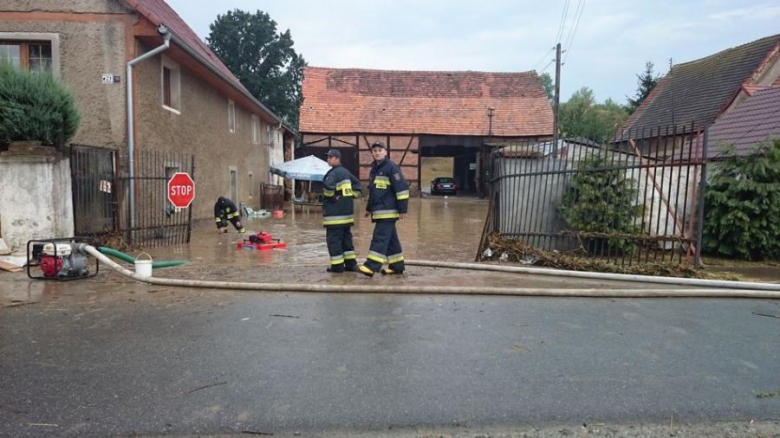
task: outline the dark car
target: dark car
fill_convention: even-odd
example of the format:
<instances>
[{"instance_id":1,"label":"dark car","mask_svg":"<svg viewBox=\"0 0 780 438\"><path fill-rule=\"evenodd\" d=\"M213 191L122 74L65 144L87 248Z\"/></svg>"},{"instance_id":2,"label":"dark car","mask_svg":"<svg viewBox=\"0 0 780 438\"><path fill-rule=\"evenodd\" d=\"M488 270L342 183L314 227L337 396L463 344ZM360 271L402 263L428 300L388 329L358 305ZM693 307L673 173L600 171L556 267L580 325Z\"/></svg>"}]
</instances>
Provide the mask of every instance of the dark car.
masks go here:
<instances>
[{"instance_id":1,"label":"dark car","mask_svg":"<svg viewBox=\"0 0 780 438\"><path fill-rule=\"evenodd\" d=\"M431 181L431 194L448 194L457 195L457 184L453 178L445 177L438 177Z\"/></svg>"}]
</instances>

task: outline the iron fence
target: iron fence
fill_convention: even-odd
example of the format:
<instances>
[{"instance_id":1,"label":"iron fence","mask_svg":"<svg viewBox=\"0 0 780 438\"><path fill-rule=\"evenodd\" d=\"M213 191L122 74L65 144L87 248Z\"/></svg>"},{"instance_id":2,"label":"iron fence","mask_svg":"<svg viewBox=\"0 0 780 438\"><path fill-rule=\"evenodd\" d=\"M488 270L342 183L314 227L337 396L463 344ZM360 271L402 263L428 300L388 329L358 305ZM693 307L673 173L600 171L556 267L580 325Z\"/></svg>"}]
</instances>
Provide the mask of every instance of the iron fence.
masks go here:
<instances>
[{"instance_id":1,"label":"iron fence","mask_svg":"<svg viewBox=\"0 0 780 438\"><path fill-rule=\"evenodd\" d=\"M72 144L70 150L71 185L75 235L81 236L96 236L114 232L117 228L117 213L115 172L116 158L114 150L99 147L77 144Z\"/></svg>"},{"instance_id":2,"label":"iron fence","mask_svg":"<svg viewBox=\"0 0 780 438\"><path fill-rule=\"evenodd\" d=\"M150 247L184 244L190 242L192 218L192 208L177 209L169 201L167 195L167 182L176 172L186 172L195 180L193 155L173 152L151 151L139 151L136 161L136 171L133 177L123 174L118 179L119 191L124 201L121 205L126 214L127 220L121 230L128 240L134 244ZM128 201L130 184L135 184L135 218L131 221Z\"/></svg>"},{"instance_id":3,"label":"iron fence","mask_svg":"<svg viewBox=\"0 0 780 438\"><path fill-rule=\"evenodd\" d=\"M487 236L499 234L505 238L521 240L526 246L545 251L568 252L624 265L659 261L698 265L701 245L701 226L703 210L707 131L692 125L625 131L606 144L601 145L581 139L563 140L555 144L551 142L517 142L499 145L491 152L490 209L483 232L478 258L487 247Z\"/></svg>"},{"instance_id":4,"label":"iron fence","mask_svg":"<svg viewBox=\"0 0 780 438\"><path fill-rule=\"evenodd\" d=\"M260 184L260 208L265 209L269 211L280 210L284 208L284 185L275 185L262 182Z\"/></svg>"}]
</instances>

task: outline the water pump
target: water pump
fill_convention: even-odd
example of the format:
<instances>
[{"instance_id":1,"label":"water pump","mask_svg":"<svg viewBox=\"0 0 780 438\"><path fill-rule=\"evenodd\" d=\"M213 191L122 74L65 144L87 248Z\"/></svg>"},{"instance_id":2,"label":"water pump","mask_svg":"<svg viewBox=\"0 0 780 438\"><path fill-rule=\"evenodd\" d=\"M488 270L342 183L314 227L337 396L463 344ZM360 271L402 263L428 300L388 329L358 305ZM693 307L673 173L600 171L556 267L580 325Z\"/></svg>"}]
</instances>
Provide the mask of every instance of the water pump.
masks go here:
<instances>
[{"instance_id":1,"label":"water pump","mask_svg":"<svg viewBox=\"0 0 780 438\"><path fill-rule=\"evenodd\" d=\"M98 262L96 261L94 273L90 274L88 255L82 248L83 239L75 238L68 239L55 239L44 241L28 241L28 260L27 269L29 278L67 280L86 278L96 275L98 270ZM42 275L33 275L31 268L34 264L38 266Z\"/></svg>"}]
</instances>

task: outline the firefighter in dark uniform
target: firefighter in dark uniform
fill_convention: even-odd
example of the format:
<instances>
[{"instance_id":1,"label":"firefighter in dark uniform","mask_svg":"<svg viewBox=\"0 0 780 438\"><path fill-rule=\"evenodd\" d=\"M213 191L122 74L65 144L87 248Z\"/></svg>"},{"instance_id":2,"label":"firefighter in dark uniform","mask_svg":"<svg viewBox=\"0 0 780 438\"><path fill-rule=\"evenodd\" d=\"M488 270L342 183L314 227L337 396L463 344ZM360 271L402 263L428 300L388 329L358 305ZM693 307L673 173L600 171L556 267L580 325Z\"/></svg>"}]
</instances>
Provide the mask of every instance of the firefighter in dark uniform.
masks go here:
<instances>
[{"instance_id":1,"label":"firefighter in dark uniform","mask_svg":"<svg viewBox=\"0 0 780 438\"><path fill-rule=\"evenodd\" d=\"M240 221L240 213L233 202L229 199L220 196L214 206L214 213L218 232L227 232L227 221L230 221L239 233L245 233L245 230Z\"/></svg>"},{"instance_id":2,"label":"firefighter in dark uniform","mask_svg":"<svg viewBox=\"0 0 780 438\"><path fill-rule=\"evenodd\" d=\"M327 269L328 272L340 273L345 271L357 271L357 257L354 247L351 231L351 227L354 223L354 198L358 197L362 190L359 180L341 165L341 155L340 151L333 149L327 152L327 161L331 168L326 174L323 181L323 224L326 229L326 239L330 260L330 265Z\"/></svg>"},{"instance_id":3,"label":"firefighter in dark uniform","mask_svg":"<svg viewBox=\"0 0 780 438\"><path fill-rule=\"evenodd\" d=\"M370 277L379 270L384 275L402 274L404 270L404 259L396 228L396 221L407 213L409 194L408 185L398 165L388 159L388 153L383 142L375 142L370 149L374 159L370 173L367 207L367 211L375 225L369 253L364 264L359 267L360 272ZM385 262L389 263L387 269L381 269Z\"/></svg>"}]
</instances>

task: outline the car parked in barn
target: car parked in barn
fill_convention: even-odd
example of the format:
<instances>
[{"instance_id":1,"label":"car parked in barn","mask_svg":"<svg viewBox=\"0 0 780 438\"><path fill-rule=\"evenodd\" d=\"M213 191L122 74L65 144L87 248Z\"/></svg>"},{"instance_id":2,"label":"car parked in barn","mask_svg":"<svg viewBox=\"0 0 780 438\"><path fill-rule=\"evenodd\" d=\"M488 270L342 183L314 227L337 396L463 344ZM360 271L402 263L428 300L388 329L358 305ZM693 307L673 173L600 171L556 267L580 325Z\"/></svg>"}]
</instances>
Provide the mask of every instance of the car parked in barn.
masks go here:
<instances>
[{"instance_id":1,"label":"car parked in barn","mask_svg":"<svg viewBox=\"0 0 780 438\"><path fill-rule=\"evenodd\" d=\"M457 184L453 178L447 177L438 177L431 181L431 194L448 194L457 195Z\"/></svg>"}]
</instances>

